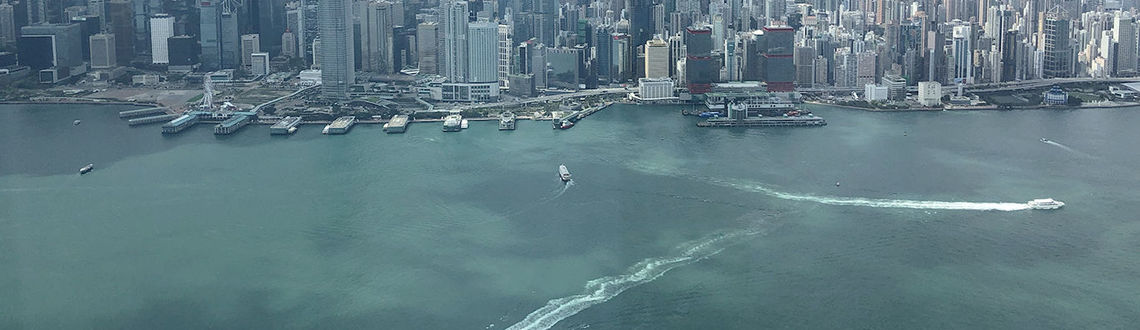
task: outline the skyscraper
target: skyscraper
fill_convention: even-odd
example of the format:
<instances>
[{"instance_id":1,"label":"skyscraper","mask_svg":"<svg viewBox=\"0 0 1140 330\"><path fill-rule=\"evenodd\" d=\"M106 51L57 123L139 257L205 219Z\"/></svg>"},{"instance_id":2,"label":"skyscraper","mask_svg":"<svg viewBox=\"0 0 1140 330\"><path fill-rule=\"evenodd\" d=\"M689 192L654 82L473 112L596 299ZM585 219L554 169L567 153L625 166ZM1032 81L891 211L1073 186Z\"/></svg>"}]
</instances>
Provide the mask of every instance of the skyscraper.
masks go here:
<instances>
[{"instance_id":1,"label":"skyscraper","mask_svg":"<svg viewBox=\"0 0 1140 330\"><path fill-rule=\"evenodd\" d=\"M416 31L416 52L420 73L427 74L435 74L439 73L438 66L438 24L434 22L425 22L419 24Z\"/></svg>"},{"instance_id":2,"label":"skyscraper","mask_svg":"<svg viewBox=\"0 0 1140 330\"><path fill-rule=\"evenodd\" d=\"M241 36L241 62L242 68L250 72L253 72L252 63L252 54L261 52L260 34L246 34Z\"/></svg>"},{"instance_id":3,"label":"skyscraper","mask_svg":"<svg viewBox=\"0 0 1140 330\"><path fill-rule=\"evenodd\" d=\"M321 0L318 6L319 10L318 24L320 28L321 39L320 44L320 63L322 83L321 88L323 97L334 100L344 100L348 99L349 86L355 82L353 41L352 14L352 7L351 0Z\"/></svg>"},{"instance_id":4,"label":"skyscraper","mask_svg":"<svg viewBox=\"0 0 1140 330\"><path fill-rule=\"evenodd\" d=\"M208 71L220 69L222 64L220 28L220 23L221 9L218 2L208 1L204 0L199 2L199 21L200 25L199 32L201 52L201 69Z\"/></svg>"},{"instance_id":5,"label":"skyscraper","mask_svg":"<svg viewBox=\"0 0 1140 330\"><path fill-rule=\"evenodd\" d=\"M764 52L763 56L764 70L763 77L769 91L789 92L794 90L795 73L794 54L794 30L788 26L766 26L764 30Z\"/></svg>"},{"instance_id":6,"label":"skyscraper","mask_svg":"<svg viewBox=\"0 0 1140 330\"><path fill-rule=\"evenodd\" d=\"M512 47L510 31L511 33L511 25L503 24L499 24L497 27L497 74L500 86L501 87L509 87L509 78L511 67L511 57Z\"/></svg>"},{"instance_id":7,"label":"skyscraper","mask_svg":"<svg viewBox=\"0 0 1140 330\"><path fill-rule=\"evenodd\" d=\"M281 36L281 48L282 46L281 54L284 56L293 57L297 57L296 48L296 37L291 31L287 29Z\"/></svg>"},{"instance_id":8,"label":"skyscraper","mask_svg":"<svg viewBox=\"0 0 1140 330\"><path fill-rule=\"evenodd\" d=\"M96 34L89 37L89 44L91 57L90 64L91 68L96 69L114 68L117 64L115 50L115 35L111 34Z\"/></svg>"},{"instance_id":9,"label":"skyscraper","mask_svg":"<svg viewBox=\"0 0 1140 330\"><path fill-rule=\"evenodd\" d=\"M361 6L364 13L360 15L361 25L361 39L362 71L367 71L379 73L393 73L395 69L393 63L393 31L392 8L391 3L384 1L371 1Z\"/></svg>"},{"instance_id":10,"label":"skyscraper","mask_svg":"<svg viewBox=\"0 0 1140 330\"><path fill-rule=\"evenodd\" d=\"M445 0L441 19L443 44L439 52L443 58L442 75L446 77L453 82L467 82L467 29L469 15L467 2L462 0Z\"/></svg>"},{"instance_id":11,"label":"skyscraper","mask_svg":"<svg viewBox=\"0 0 1140 330\"><path fill-rule=\"evenodd\" d=\"M656 38L648 41L645 45L645 78L665 78L669 77L669 44L662 39Z\"/></svg>"},{"instance_id":12,"label":"skyscraper","mask_svg":"<svg viewBox=\"0 0 1140 330\"><path fill-rule=\"evenodd\" d=\"M1072 50L1070 46L1070 25L1069 21L1058 7L1055 7L1053 11L1046 15L1044 22L1044 39L1045 45L1044 52L1044 59L1043 78L1051 78L1072 77Z\"/></svg>"},{"instance_id":13,"label":"skyscraper","mask_svg":"<svg viewBox=\"0 0 1140 330\"><path fill-rule=\"evenodd\" d=\"M967 25L953 26L952 34L953 40L952 42L953 70L952 82L959 83L971 84L974 82L973 69L973 50L971 42L971 27Z\"/></svg>"},{"instance_id":14,"label":"skyscraper","mask_svg":"<svg viewBox=\"0 0 1140 330\"><path fill-rule=\"evenodd\" d=\"M711 53L713 48L711 34L711 28L708 26L694 27L687 28L684 35L686 51L685 77L689 91L693 94L702 94L711 91L712 83L714 83L719 74L715 61Z\"/></svg>"},{"instance_id":15,"label":"skyscraper","mask_svg":"<svg viewBox=\"0 0 1140 330\"><path fill-rule=\"evenodd\" d=\"M8 0L3 0L0 4L0 46L5 46L14 43L16 40L16 30L14 12L14 7L8 3Z\"/></svg>"},{"instance_id":16,"label":"skyscraper","mask_svg":"<svg viewBox=\"0 0 1140 330\"><path fill-rule=\"evenodd\" d=\"M116 58L119 65L129 65L135 54L134 43L134 35L133 14L131 4L128 0L110 0L107 4L107 13L110 30L115 36L115 48Z\"/></svg>"},{"instance_id":17,"label":"skyscraper","mask_svg":"<svg viewBox=\"0 0 1140 330\"><path fill-rule=\"evenodd\" d=\"M1129 13L1125 11L1121 11L1116 14L1114 21L1113 40L1117 45L1116 50L1116 67L1117 75L1130 75L1136 73L1137 65L1137 35L1133 19Z\"/></svg>"},{"instance_id":18,"label":"skyscraper","mask_svg":"<svg viewBox=\"0 0 1140 330\"><path fill-rule=\"evenodd\" d=\"M47 10L45 2L46 0L24 0L25 2L27 24L30 25L47 22Z\"/></svg>"},{"instance_id":19,"label":"skyscraper","mask_svg":"<svg viewBox=\"0 0 1140 330\"><path fill-rule=\"evenodd\" d=\"M169 64L168 39L174 35L174 24L175 20L172 16L165 14L156 14L150 21L150 37L152 64Z\"/></svg>"},{"instance_id":20,"label":"skyscraper","mask_svg":"<svg viewBox=\"0 0 1140 330\"><path fill-rule=\"evenodd\" d=\"M498 28L497 24L485 21L480 21L468 24L467 39L467 49L468 61L467 80L464 82L476 82L480 83L495 82L498 80Z\"/></svg>"}]
</instances>

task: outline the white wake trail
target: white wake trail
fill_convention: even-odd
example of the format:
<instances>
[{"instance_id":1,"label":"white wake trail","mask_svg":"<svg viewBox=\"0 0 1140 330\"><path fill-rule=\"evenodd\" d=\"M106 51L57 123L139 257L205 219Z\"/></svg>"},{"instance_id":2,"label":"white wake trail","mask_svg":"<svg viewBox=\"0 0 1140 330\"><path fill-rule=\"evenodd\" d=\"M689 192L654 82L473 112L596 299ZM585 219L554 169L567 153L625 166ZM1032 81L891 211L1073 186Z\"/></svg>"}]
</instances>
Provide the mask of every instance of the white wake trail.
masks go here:
<instances>
[{"instance_id":1,"label":"white wake trail","mask_svg":"<svg viewBox=\"0 0 1140 330\"><path fill-rule=\"evenodd\" d=\"M760 185L729 182L718 180L710 180L715 183L746 191L760 192L778 198L789 200L814 202L823 204L847 206L858 206L886 208L928 209L951 210L1009 211L1017 211L1030 209L1027 203L985 202L958 202L881 199L827 197L786 193L774 190Z\"/></svg>"},{"instance_id":2,"label":"white wake trail","mask_svg":"<svg viewBox=\"0 0 1140 330\"><path fill-rule=\"evenodd\" d=\"M693 263L715 255L721 252L726 244L742 237L760 234L761 230L749 230L719 235L703 240L683 245L679 255L667 257L645 259L631 267L629 272L621 275L604 277L588 281L582 293L575 295L549 300L546 305L532 312L519 322L507 328L509 330L549 329L562 320L574 315L592 306L608 301L626 290L657 279L672 269Z\"/></svg>"},{"instance_id":3,"label":"white wake trail","mask_svg":"<svg viewBox=\"0 0 1140 330\"><path fill-rule=\"evenodd\" d=\"M1043 142L1050 145L1058 147L1064 150L1084 157L1093 158L1098 158L1091 155L1077 150L1063 144L1054 141L1048 140Z\"/></svg>"}]
</instances>

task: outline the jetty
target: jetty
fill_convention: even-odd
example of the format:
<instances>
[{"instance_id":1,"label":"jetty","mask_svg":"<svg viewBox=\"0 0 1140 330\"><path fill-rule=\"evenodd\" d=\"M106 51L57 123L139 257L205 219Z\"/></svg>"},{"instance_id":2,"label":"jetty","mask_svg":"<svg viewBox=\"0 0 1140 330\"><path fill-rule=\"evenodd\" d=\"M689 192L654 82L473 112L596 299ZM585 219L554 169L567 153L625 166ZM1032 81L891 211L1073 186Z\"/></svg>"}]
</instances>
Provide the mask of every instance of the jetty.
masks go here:
<instances>
[{"instance_id":1,"label":"jetty","mask_svg":"<svg viewBox=\"0 0 1140 330\"><path fill-rule=\"evenodd\" d=\"M395 115L389 122L384 125L383 130L389 134L402 133L406 132L406 129L409 122L409 117L406 115Z\"/></svg>"},{"instance_id":2,"label":"jetty","mask_svg":"<svg viewBox=\"0 0 1140 330\"><path fill-rule=\"evenodd\" d=\"M169 121L178 117L178 115L168 114L161 115L157 115L138 118L128 119L128 125L132 126L156 123L165 122Z\"/></svg>"},{"instance_id":3,"label":"jetty","mask_svg":"<svg viewBox=\"0 0 1140 330\"><path fill-rule=\"evenodd\" d=\"M214 133L216 135L226 135L231 134L239 130L254 121L256 115L251 112L239 112L215 126Z\"/></svg>"},{"instance_id":4,"label":"jetty","mask_svg":"<svg viewBox=\"0 0 1140 330\"><path fill-rule=\"evenodd\" d=\"M167 108L163 107L151 107L153 108L136 109L132 110L120 111L119 114L119 118L122 119L133 118L147 116L152 116L166 113Z\"/></svg>"},{"instance_id":5,"label":"jetty","mask_svg":"<svg viewBox=\"0 0 1140 330\"><path fill-rule=\"evenodd\" d=\"M301 122L302 117L296 116L287 116L271 126L270 129L270 135L286 135L294 133L297 129Z\"/></svg>"}]
</instances>

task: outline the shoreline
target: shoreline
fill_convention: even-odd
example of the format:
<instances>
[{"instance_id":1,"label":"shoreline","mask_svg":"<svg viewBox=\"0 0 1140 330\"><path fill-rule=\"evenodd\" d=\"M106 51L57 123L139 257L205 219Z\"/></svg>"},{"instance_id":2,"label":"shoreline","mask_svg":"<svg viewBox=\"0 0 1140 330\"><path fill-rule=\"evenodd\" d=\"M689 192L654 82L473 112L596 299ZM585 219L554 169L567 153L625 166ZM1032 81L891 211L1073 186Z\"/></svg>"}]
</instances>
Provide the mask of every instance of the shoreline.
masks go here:
<instances>
[{"instance_id":1,"label":"shoreline","mask_svg":"<svg viewBox=\"0 0 1140 330\"><path fill-rule=\"evenodd\" d=\"M1040 105L1015 107L1004 109L996 107L946 108L916 108L894 109L880 109L818 102L814 101L805 101L802 103L823 106L827 106L871 112L917 112L940 111L1002 111L1025 110L1069 110L1092 109L1104 109L1134 107L1140 106L1140 102L1124 104L1096 105L1095 104L1076 106L1058 106Z\"/></svg>"}]
</instances>

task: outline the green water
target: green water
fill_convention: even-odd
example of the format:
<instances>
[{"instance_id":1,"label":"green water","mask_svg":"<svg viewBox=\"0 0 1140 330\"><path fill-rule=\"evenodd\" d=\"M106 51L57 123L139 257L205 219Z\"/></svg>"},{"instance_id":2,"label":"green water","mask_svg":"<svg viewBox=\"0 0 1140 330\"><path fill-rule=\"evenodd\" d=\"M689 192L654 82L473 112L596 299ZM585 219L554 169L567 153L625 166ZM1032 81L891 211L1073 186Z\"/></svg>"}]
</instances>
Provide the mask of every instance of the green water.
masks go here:
<instances>
[{"instance_id":1,"label":"green water","mask_svg":"<svg viewBox=\"0 0 1140 330\"><path fill-rule=\"evenodd\" d=\"M873 113L815 107L831 124L821 128L701 129L671 108L619 106L599 112L568 131L551 130L548 123L521 121L517 131L499 132L494 122L474 122L463 132L443 133L438 124L412 124L405 135L385 135L377 126L359 125L346 136L322 136L318 126L304 126L294 137L269 136L267 126L250 126L233 136L215 137L207 124L173 136L161 136L159 126L130 127L116 117L120 107L22 106L0 107L0 329L353 328L420 329L586 328L705 329L809 328L1131 328L1140 322L1139 148L1138 109L1063 111ZM1069 204L1058 211L1021 210L1024 201L1047 196ZM561 162L574 173L574 184L565 187L555 176ZM88 162L97 164L94 172L81 176L74 172Z\"/></svg>"}]
</instances>

